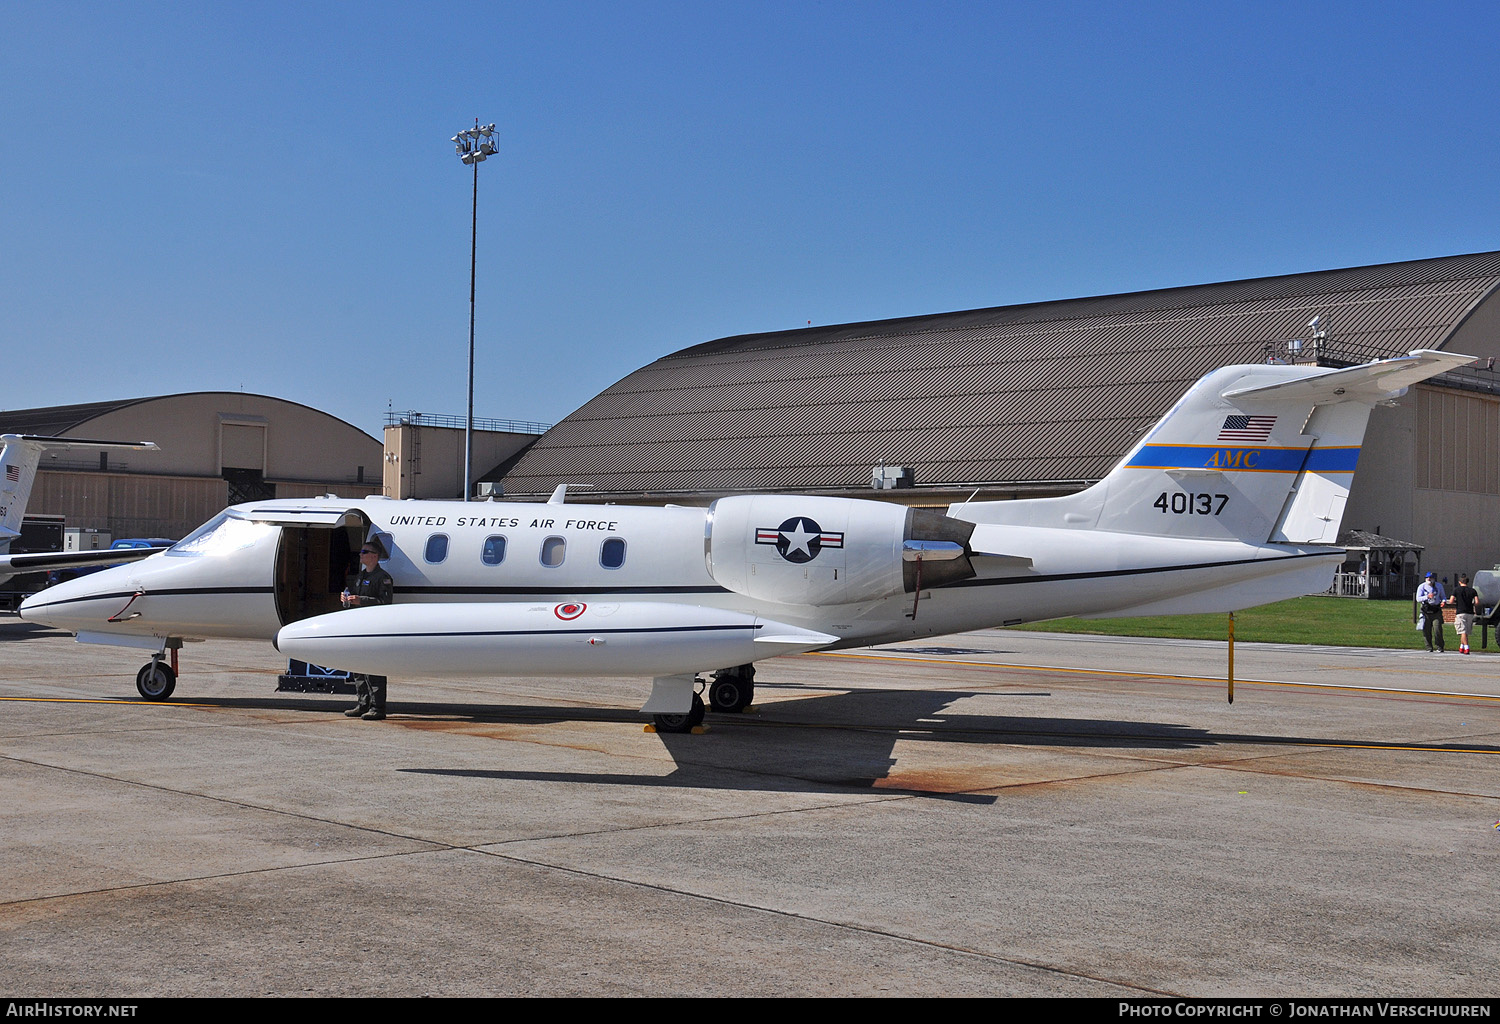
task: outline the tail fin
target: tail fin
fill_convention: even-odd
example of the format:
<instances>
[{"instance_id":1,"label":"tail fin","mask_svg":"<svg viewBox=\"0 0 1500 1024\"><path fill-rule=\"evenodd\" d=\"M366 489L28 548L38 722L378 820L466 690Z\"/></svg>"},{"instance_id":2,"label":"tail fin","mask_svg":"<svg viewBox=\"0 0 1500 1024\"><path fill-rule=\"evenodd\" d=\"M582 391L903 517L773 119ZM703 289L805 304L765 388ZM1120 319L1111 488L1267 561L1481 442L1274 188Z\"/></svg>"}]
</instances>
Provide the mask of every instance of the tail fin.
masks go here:
<instances>
[{"instance_id":1,"label":"tail fin","mask_svg":"<svg viewBox=\"0 0 1500 1024\"><path fill-rule=\"evenodd\" d=\"M8 551L12 540L19 536L21 524L35 479L35 474L43 452L50 449L129 450L158 450L153 442L115 442L29 435L6 434L0 436L4 446L0 451L0 555Z\"/></svg>"},{"instance_id":2,"label":"tail fin","mask_svg":"<svg viewBox=\"0 0 1500 1024\"><path fill-rule=\"evenodd\" d=\"M1073 496L1029 501L969 503L952 507L952 515L975 522L1057 526L1189 539L1242 540L1253 543L1335 544L1369 414L1375 404L1400 396L1412 384L1473 360L1465 355L1423 350L1402 357L1336 370L1308 366L1246 365L1220 368L1200 379L1101 482Z\"/></svg>"}]
</instances>

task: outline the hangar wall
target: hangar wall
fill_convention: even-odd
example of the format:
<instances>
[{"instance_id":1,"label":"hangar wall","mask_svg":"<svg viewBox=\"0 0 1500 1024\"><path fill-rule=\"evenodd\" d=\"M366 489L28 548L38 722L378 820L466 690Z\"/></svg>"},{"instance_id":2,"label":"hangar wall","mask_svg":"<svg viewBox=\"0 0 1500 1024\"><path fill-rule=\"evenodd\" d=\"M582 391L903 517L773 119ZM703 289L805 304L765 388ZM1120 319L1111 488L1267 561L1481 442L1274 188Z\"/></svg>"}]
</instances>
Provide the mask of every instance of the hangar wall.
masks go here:
<instances>
[{"instance_id":1,"label":"hangar wall","mask_svg":"<svg viewBox=\"0 0 1500 1024\"><path fill-rule=\"evenodd\" d=\"M379 492L383 456L380 442L352 425L319 410L275 397L237 392L200 392L77 406L0 412L0 431L103 440L154 441L161 447L157 452L99 453L58 450L42 457L27 514L63 515L68 526L107 531L114 537L182 537L231 503L262 497L296 498L332 493L351 498Z\"/></svg>"},{"instance_id":2,"label":"hangar wall","mask_svg":"<svg viewBox=\"0 0 1500 1024\"><path fill-rule=\"evenodd\" d=\"M1452 579L1456 573L1490 568L1500 562L1500 397L1419 385L1391 407L1376 409L1372 414L1342 528L1365 530L1424 545L1421 567Z\"/></svg>"},{"instance_id":3,"label":"hangar wall","mask_svg":"<svg viewBox=\"0 0 1500 1024\"><path fill-rule=\"evenodd\" d=\"M156 441L162 448L159 453L132 453L132 470L167 475L219 477L225 467L259 469L269 481L372 485L381 478L381 444L368 434L320 410L269 396L230 392L203 392L144 399L92 417L77 429L76 436Z\"/></svg>"},{"instance_id":4,"label":"hangar wall","mask_svg":"<svg viewBox=\"0 0 1500 1024\"><path fill-rule=\"evenodd\" d=\"M507 494L544 496L560 483L590 486L595 500L697 503L748 491L839 494L939 506L978 494L985 500L1067 493L1101 478L1196 378L1218 366L1276 360L1340 367L1432 348L1480 356L1479 365L1453 371L1373 414L1344 524L1427 546L1424 564L1448 572L1500 563L1500 508L1482 470L1497 460L1496 442L1485 426L1500 395L1500 251L1369 266L721 338L673 351L616 382L552 428L503 474ZM871 490L872 468L892 465L913 469L909 489Z\"/></svg>"}]
</instances>

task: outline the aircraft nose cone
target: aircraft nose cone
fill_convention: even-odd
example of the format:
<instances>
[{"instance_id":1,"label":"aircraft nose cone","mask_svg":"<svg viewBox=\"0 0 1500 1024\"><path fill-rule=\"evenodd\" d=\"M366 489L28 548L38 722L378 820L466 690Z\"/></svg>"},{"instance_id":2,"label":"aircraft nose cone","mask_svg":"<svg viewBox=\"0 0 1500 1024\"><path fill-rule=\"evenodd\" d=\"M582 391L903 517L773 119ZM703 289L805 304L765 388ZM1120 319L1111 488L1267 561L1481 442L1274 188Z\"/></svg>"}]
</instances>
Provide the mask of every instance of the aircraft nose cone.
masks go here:
<instances>
[{"instance_id":1,"label":"aircraft nose cone","mask_svg":"<svg viewBox=\"0 0 1500 1024\"><path fill-rule=\"evenodd\" d=\"M27 597L17 609L17 616L24 621L55 626L61 625L57 615L57 608L49 598L47 590Z\"/></svg>"},{"instance_id":2,"label":"aircraft nose cone","mask_svg":"<svg viewBox=\"0 0 1500 1024\"><path fill-rule=\"evenodd\" d=\"M101 602L105 595L98 582L107 577L108 569L103 573L96 573L56 584L25 599L17 612L23 620L75 631L81 628L92 628L112 613L118 602L106 610Z\"/></svg>"}]
</instances>

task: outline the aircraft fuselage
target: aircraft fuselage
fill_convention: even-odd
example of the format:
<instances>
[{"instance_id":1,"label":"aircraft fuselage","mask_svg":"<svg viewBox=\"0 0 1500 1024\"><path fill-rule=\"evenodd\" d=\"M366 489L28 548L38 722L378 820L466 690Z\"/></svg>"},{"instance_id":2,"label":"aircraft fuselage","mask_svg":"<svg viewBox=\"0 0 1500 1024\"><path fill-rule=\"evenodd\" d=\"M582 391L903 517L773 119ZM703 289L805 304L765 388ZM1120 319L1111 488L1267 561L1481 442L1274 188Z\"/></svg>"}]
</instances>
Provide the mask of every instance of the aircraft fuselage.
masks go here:
<instances>
[{"instance_id":1,"label":"aircraft fuselage","mask_svg":"<svg viewBox=\"0 0 1500 1024\"><path fill-rule=\"evenodd\" d=\"M1257 581L1275 580L1280 593L1289 574L1325 574L1342 553L1336 549L1254 545L1236 541L1191 541L1028 526L1001 527L1005 548L1029 552L1031 566L991 565L983 552L972 555L976 575L957 583L840 604L764 600L728 589L709 572L705 549L712 518L706 508L392 500L303 499L294 505L337 513L356 509L391 549L383 565L395 580L397 604L534 604L651 602L660 605L691 605L761 616L838 637L829 647L856 646L1071 615L1099 615L1216 586L1236 586L1252 597ZM234 507L206 537L201 531L169 552L54 587L28 602L24 616L85 634L272 639L284 624L306 617L287 607L287 590L322 586L325 610L337 609L336 593L349 566L331 565L312 583L290 563L285 549L299 540L329 535L330 528L255 520L260 508L287 508L288 502L263 502ZM803 576L846 571L861 539L841 530L840 546L790 552L807 560L788 563L774 542L761 544L766 564ZM887 543L879 554L899 563L900 553ZM766 529L780 541L780 523L767 523Z\"/></svg>"}]
</instances>

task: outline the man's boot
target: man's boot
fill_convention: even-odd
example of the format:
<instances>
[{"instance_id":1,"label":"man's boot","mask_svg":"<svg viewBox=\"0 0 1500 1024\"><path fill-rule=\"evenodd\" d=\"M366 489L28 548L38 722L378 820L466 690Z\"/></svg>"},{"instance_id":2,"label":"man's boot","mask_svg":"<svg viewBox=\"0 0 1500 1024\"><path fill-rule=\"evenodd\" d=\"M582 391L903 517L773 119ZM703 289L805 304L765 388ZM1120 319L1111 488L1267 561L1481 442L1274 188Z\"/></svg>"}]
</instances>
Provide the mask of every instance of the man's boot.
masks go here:
<instances>
[{"instance_id":1,"label":"man's boot","mask_svg":"<svg viewBox=\"0 0 1500 1024\"><path fill-rule=\"evenodd\" d=\"M357 697L357 703L355 707L344 711L345 717L357 718L361 717L369 711L371 706L371 688L367 676L361 675L355 677L355 685Z\"/></svg>"},{"instance_id":2,"label":"man's boot","mask_svg":"<svg viewBox=\"0 0 1500 1024\"><path fill-rule=\"evenodd\" d=\"M383 676L369 677L369 708L361 716L364 720L377 721L385 718L385 703L387 679Z\"/></svg>"}]
</instances>

